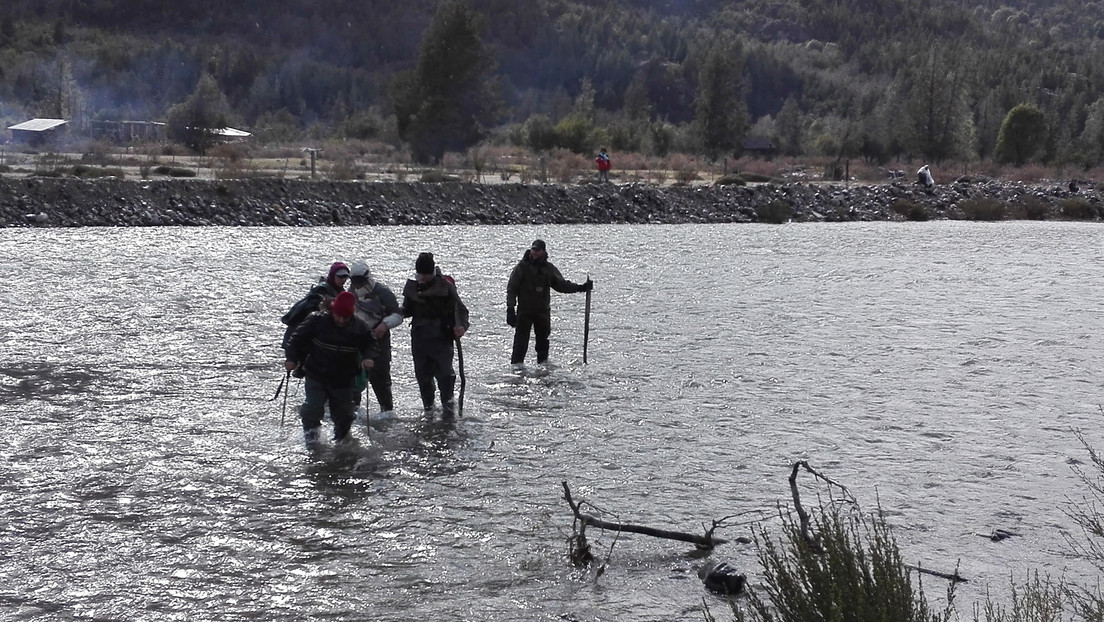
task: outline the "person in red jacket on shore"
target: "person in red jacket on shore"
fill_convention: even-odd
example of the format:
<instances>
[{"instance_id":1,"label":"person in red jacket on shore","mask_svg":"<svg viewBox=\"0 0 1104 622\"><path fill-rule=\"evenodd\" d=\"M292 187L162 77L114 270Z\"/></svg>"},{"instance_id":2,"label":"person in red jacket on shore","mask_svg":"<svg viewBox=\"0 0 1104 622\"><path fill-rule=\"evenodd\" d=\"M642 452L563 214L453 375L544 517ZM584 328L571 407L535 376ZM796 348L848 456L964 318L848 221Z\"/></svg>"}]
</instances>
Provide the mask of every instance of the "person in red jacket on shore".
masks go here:
<instances>
[{"instance_id":1,"label":"person in red jacket on shore","mask_svg":"<svg viewBox=\"0 0 1104 622\"><path fill-rule=\"evenodd\" d=\"M598 172L598 180L600 181L609 182L609 171L612 166L611 161L604 148L603 148L595 159Z\"/></svg>"}]
</instances>

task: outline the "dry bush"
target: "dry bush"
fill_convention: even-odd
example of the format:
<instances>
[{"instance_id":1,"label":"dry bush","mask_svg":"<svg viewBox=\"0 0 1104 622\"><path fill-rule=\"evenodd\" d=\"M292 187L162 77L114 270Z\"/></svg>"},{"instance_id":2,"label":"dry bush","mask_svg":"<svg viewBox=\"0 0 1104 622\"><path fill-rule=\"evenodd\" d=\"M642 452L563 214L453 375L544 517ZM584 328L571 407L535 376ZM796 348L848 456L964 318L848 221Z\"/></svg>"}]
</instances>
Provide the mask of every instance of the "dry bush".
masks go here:
<instances>
[{"instance_id":1,"label":"dry bush","mask_svg":"<svg viewBox=\"0 0 1104 622\"><path fill-rule=\"evenodd\" d=\"M240 162L250 156L250 150L244 143L224 143L212 146L207 152L208 157L225 160L234 163Z\"/></svg>"},{"instance_id":2,"label":"dry bush","mask_svg":"<svg viewBox=\"0 0 1104 622\"><path fill-rule=\"evenodd\" d=\"M1033 183L1043 181L1050 178L1047 168L1037 164L1030 164L1008 170L1004 178L1010 181L1018 181L1028 183Z\"/></svg>"},{"instance_id":3,"label":"dry bush","mask_svg":"<svg viewBox=\"0 0 1104 622\"><path fill-rule=\"evenodd\" d=\"M777 160L766 160L755 158L742 157L733 162L729 166L729 172L738 172L742 173L746 172L771 177L778 177L785 164Z\"/></svg>"},{"instance_id":4,"label":"dry bush","mask_svg":"<svg viewBox=\"0 0 1104 622\"><path fill-rule=\"evenodd\" d=\"M446 170L456 171L467 168L470 166L467 155L453 152L446 152L442 157L440 164L440 167Z\"/></svg>"},{"instance_id":5,"label":"dry bush","mask_svg":"<svg viewBox=\"0 0 1104 622\"><path fill-rule=\"evenodd\" d=\"M623 171L634 170L646 170L650 168L649 163L649 158L639 153L619 153L615 154L610 154L614 169Z\"/></svg>"},{"instance_id":6,"label":"dry bush","mask_svg":"<svg viewBox=\"0 0 1104 622\"><path fill-rule=\"evenodd\" d=\"M583 156L564 149L554 150L548 160L547 169L550 177L561 183L569 183L578 175L582 172L588 170L588 159Z\"/></svg>"},{"instance_id":7,"label":"dry bush","mask_svg":"<svg viewBox=\"0 0 1104 622\"><path fill-rule=\"evenodd\" d=\"M668 155L664 164L664 168L671 171L676 183L682 185L686 185L694 181L701 179L699 172L704 164L690 156L680 153Z\"/></svg>"}]
</instances>

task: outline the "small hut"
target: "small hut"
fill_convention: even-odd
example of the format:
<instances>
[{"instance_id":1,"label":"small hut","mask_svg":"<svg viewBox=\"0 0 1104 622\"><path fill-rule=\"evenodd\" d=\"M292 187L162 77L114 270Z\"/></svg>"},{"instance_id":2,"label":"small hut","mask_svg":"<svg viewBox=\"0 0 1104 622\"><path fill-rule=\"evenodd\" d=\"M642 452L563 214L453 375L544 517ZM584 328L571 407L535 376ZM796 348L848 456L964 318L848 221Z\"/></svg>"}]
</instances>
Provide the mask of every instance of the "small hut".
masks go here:
<instances>
[{"instance_id":1,"label":"small hut","mask_svg":"<svg viewBox=\"0 0 1104 622\"><path fill-rule=\"evenodd\" d=\"M64 134L67 121L61 119L37 118L7 127L12 134L12 141L27 144L33 146L40 146L49 142L56 142L59 137Z\"/></svg>"}]
</instances>

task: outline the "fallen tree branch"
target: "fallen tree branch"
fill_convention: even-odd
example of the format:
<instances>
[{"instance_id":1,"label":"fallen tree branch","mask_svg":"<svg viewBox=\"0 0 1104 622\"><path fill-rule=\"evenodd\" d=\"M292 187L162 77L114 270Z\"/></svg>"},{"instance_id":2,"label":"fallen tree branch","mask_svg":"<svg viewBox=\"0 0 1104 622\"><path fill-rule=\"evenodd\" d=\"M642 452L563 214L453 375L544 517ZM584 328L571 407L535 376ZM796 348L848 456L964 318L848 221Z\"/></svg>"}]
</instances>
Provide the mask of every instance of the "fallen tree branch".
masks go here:
<instances>
[{"instance_id":1,"label":"fallen tree branch","mask_svg":"<svg viewBox=\"0 0 1104 622\"><path fill-rule=\"evenodd\" d=\"M573 499L568 485L565 480L562 484L564 492L564 498L572 510L576 521L580 522L585 526L592 526L602 529L619 532L638 533L640 534L692 543L699 548L710 549L719 544L725 543L728 541L713 537L714 530L720 525L720 521L713 521L713 526L702 535L697 535L688 533L615 522L609 522L589 514L583 513Z\"/></svg>"},{"instance_id":2,"label":"fallen tree branch","mask_svg":"<svg viewBox=\"0 0 1104 622\"><path fill-rule=\"evenodd\" d=\"M951 574L926 569L919 566L904 564L906 568L914 570L918 572L942 578L956 583L959 582L967 582L968 580L957 573L957 571Z\"/></svg>"},{"instance_id":3,"label":"fallen tree branch","mask_svg":"<svg viewBox=\"0 0 1104 622\"><path fill-rule=\"evenodd\" d=\"M797 474L802 467L816 478L840 488L846 496L848 501L857 505L857 502L846 487L821 474L811 467L806 460L794 462L789 480L794 507L799 517L801 533L804 540L810 543L814 543L814 537L810 535L810 520L809 516L802 506L797 485Z\"/></svg>"}]
</instances>

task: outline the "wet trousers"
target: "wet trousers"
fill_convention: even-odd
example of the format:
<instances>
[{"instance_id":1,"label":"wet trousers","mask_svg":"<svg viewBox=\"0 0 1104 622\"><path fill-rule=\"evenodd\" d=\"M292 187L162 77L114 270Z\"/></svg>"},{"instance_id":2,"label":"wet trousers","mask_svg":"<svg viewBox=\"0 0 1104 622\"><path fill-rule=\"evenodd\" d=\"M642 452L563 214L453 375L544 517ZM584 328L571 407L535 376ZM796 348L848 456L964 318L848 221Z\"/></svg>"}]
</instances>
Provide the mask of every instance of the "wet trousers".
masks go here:
<instances>
[{"instance_id":1,"label":"wet trousers","mask_svg":"<svg viewBox=\"0 0 1104 622\"><path fill-rule=\"evenodd\" d=\"M516 324L511 359L511 364L518 364L524 362L529 343L530 331L534 332L535 340L535 348L538 363L543 363L548 359L550 345L551 321L548 315L518 314Z\"/></svg>"},{"instance_id":2,"label":"wet trousers","mask_svg":"<svg viewBox=\"0 0 1104 622\"><path fill-rule=\"evenodd\" d=\"M413 337L411 347L415 374L424 408L431 409L435 401L435 393L439 390L443 411L446 415L453 411L453 400L456 376L452 363L454 349L452 340L439 337Z\"/></svg>"},{"instance_id":3,"label":"wet trousers","mask_svg":"<svg viewBox=\"0 0 1104 622\"><path fill-rule=\"evenodd\" d=\"M342 440L348 433L355 417L355 402L359 394L355 386L333 386L308 376L304 383L304 402L300 409L303 430L309 435L317 436L317 430L321 425L326 404L329 403L331 419L334 423L334 440Z\"/></svg>"}]
</instances>

